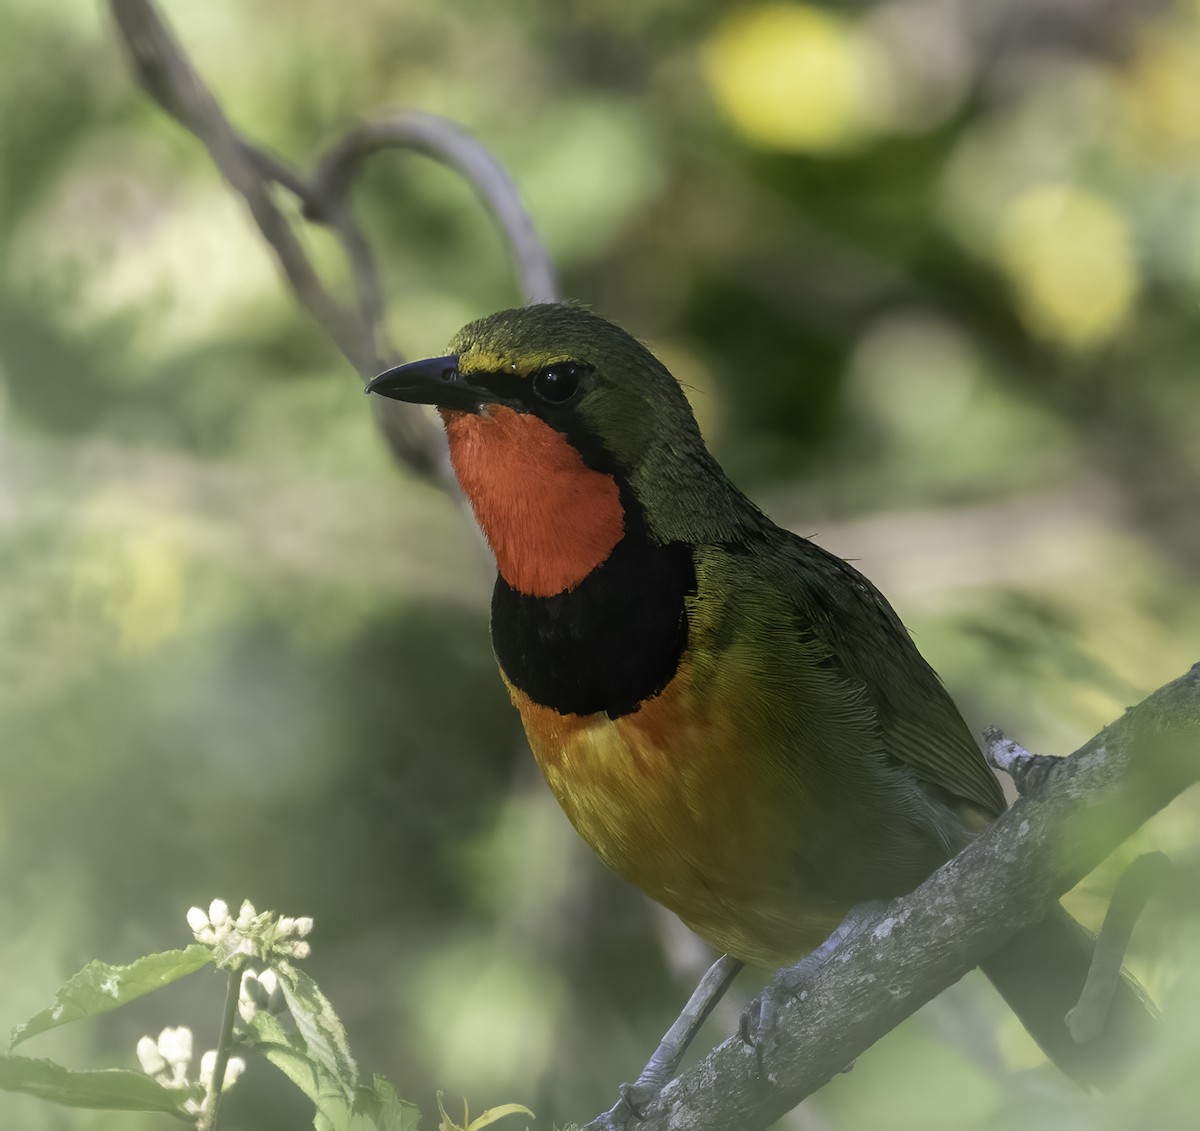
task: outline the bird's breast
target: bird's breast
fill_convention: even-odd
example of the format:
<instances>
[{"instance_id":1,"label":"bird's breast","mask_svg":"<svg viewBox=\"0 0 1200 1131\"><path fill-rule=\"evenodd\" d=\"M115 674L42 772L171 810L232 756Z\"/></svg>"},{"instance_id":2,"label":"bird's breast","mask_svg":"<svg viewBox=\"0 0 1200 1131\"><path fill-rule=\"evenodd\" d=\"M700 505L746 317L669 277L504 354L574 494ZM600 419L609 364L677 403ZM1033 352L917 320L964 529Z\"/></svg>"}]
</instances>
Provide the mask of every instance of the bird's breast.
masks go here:
<instances>
[{"instance_id":1,"label":"bird's breast","mask_svg":"<svg viewBox=\"0 0 1200 1131\"><path fill-rule=\"evenodd\" d=\"M575 828L609 866L678 915L714 947L768 969L797 958L822 940L841 916L800 897L795 874L781 854L803 816L803 806L789 807L790 835L772 827L780 803L753 750L757 738L744 727L742 711L719 696L696 696L691 667L685 659L671 683L637 710L614 719L605 714L565 715L535 702L509 683L509 689L544 777Z\"/></svg>"}]
</instances>

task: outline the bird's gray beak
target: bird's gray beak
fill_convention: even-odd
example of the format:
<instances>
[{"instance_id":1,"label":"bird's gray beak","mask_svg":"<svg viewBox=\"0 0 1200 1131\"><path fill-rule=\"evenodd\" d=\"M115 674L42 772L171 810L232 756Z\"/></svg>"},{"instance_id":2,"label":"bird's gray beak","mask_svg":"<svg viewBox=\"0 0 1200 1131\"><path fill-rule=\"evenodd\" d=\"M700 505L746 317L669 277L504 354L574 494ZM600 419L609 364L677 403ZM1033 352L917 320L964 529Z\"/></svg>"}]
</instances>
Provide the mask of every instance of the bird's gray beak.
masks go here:
<instances>
[{"instance_id":1,"label":"bird's gray beak","mask_svg":"<svg viewBox=\"0 0 1200 1131\"><path fill-rule=\"evenodd\" d=\"M412 403L426 404L478 414L484 404L495 403L498 399L494 393L480 385L474 385L459 374L457 354L407 363L388 370L372 379L365 389L366 393L376 393L389 398Z\"/></svg>"}]
</instances>

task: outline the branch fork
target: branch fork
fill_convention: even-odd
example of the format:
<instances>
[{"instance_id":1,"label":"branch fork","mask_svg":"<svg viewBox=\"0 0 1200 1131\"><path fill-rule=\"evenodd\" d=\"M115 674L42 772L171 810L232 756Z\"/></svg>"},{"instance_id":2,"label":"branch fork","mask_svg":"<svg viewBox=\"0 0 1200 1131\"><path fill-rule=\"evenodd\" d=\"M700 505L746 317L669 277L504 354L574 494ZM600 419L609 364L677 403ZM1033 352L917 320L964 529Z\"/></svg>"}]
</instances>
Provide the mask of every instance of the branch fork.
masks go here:
<instances>
[{"instance_id":1,"label":"branch fork","mask_svg":"<svg viewBox=\"0 0 1200 1131\"><path fill-rule=\"evenodd\" d=\"M522 291L529 302L559 301L561 294L554 265L520 199L513 179L485 146L456 124L433 114L411 111L351 128L319 157L314 173L308 177L238 133L151 0L110 0L110 7L136 79L150 97L205 145L223 177L242 197L299 301L330 337L364 382L402 360L386 331L383 290L375 258L351 207L351 189L366 158L385 149L412 151L441 162L469 181L504 233L518 271ZM413 471L454 490L441 432L417 407L387 400L376 407L376 417L396 460ZM340 302L325 286L273 193L280 186L298 198L304 219L329 227L342 248L353 276L354 304Z\"/></svg>"}]
</instances>

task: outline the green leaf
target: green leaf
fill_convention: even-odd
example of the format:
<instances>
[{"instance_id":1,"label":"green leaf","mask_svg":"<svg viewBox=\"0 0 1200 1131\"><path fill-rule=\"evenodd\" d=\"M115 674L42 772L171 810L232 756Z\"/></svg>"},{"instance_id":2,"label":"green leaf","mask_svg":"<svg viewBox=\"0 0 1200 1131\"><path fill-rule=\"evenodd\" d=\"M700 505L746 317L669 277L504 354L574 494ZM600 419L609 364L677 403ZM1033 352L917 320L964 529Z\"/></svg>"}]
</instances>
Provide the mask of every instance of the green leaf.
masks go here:
<instances>
[{"instance_id":1,"label":"green leaf","mask_svg":"<svg viewBox=\"0 0 1200 1131\"><path fill-rule=\"evenodd\" d=\"M59 1104L83 1108L167 1113L185 1121L194 1122L194 1117L183 1110L183 1102L189 1098L200 1098L200 1090L169 1090L143 1073L125 1070L72 1071L49 1060L0 1054L0 1089L30 1094Z\"/></svg>"},{"instance_id":2,"label":"green leaf","mask_svg":"<svg viewBox=\"0 0 1200 1131\"><path fill-rule=\"evenodd\" d=\"M371 1086L360 1086L357 1093L354 1111L354 1117L351 1121L349 1131L417 1131L420 1116L419 1111L415 1106L399 1099L390 1083L383 1077L375 1075Z\"/></svg>"},{"instance_id":3,"label":"green leaf","mask_svg":"<svg viewBox=\"0 0 1200 1131\"><path fill-rule=\"evenodd\" d=\"M306 1054L303 1040L298 1035L286 1033L278 1019L262 1010L252 1016L248 1025L247 1036L254 1035L253 1044L298 1088L315 1104L322 1093L318 1068Z\"/></svg>"},{"instance_id":4,"label":"green leaf","mask_svg":"<svg viewBox=\"0 0 1200 1131\"><path fill-rule=\"evenodd\" d=\"M285 963L274 968L298 1031L289 1034L277 1018L261 1010L252 1015L246 1030L255 1047L313 1102L316 1108L314 1123L315 1131L416 1131L420 1119L417 1108L399 1099L391 1085L382 1077L374 1076L371 1085L355 1085L356 1071L340 1021L311 978Z\"/></svg>"},{"instance_id":5,"label":"green leaf","mask_svg":"<svg viewBox=\"0 0 1200 1131\"><path fill-rule=\"evenodd\" d=\"M194 944L187 948L148 955L125 966L114 966L98 961L89 963L58 990L53 1004L12 1029L9 1050L35 1035L68 1023L112 1010L198 970L212 961L212 951L206 946Z\"/></svg>"},{"instance_id":6,"label":"green leaf","mask_svg":"<svg viewBox=\"0 0 1200 1131\"><path fill-rule=\"evenodd\" d=\"M336 1083L348 1105L353 1103L358 1082L357 1067L350 1052L344 1028L328 1000L309 976L289 963L281 962L274 967L280 987L299 1032L305 1043L307 1055L326 1077Z\"/></svg>"},{"instance_id":7,"label":"green leaf","mask_svg":"<svg viewBox=\"0 0 1200 1131\"><path fill-rule=\"evenodd\" d=\"M343 1103L336 1114L331 1115L328 1109L324 1110L318 1109L314 1117L314 1131L357 1131L357 1128L352 1128L352 1117L350 1108Z\"/></svg>"},{"instance_id":8,"label":"green leaf","mask_svg":"<svg viewBox=\"0 0 1200 1131\"><path fill-rule=\"evenodd\" d=\"M485 1110L481 1115L471 1121L468 1131L481 1131L501 1119L514 1114L524 1114L535 1119L533 1112L525 1106L515 1103L509 1103Z\"/></svg>"},{"instance_id":9,"label":"green leaf","mask_svg":"<svg viewBox=\"0 0 1200 1131\"><path fill-rule=\"evenodd\" d=\"M318 1131L348 1131L351 1120L351 1108L338 1081L309 1056L306 1043L300 1035L287 1033L276 1018L261 1010L251 1018L247 1031L255 1036L254 1046L303 1093L312 1101L316 1109L314 1125Z\"/></svg>"},{"instance_id":10,"label":"green leaf","mask_svg":"<svg viewBox=\"0 0 1200 1131\"><path fill-rule=\"evenodd\" d=\"M437 1099L440 1118L439 1131L482 1131L499 1120L514 1114L525 1114L534 1119L534 1113L523 1105L512 1103L485 1110L483 1114L474 1119L470 1119L468 1107L465 1098L463 1102L464 1111L462 1124L457 1124L447 1113L444 1106L444 1093L438 1090Z\"/></svg>"}]
</instances>

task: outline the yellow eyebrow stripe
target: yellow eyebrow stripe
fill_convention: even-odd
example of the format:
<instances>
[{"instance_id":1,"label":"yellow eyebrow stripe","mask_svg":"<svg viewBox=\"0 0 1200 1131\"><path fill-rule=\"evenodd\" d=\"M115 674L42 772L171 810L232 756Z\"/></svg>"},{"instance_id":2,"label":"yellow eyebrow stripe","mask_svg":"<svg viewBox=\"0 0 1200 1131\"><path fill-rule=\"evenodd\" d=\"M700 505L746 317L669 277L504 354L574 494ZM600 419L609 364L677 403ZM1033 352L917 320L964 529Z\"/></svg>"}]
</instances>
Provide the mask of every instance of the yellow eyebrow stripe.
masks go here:
<instances>
[{"instance_id":1,"label":"yellow eyebrow stripe","mask_svg":"<svg viewBox=\"0 0 1200 1131\"><path fill-rule=\"evenodd\" d=\"M493 351L471 348L459 355L459 371L462 376L469 376L479 373L500 373L507 372L523 378L527 377L549 365L571 360L560 352L520 356L516 362Z\"/></svg>"},{"instance_id":2,"label":"yellow eyebrow stripe","mask_svg":"<svg viewBox=\"0 0 1200 1131\"><path fill-rule=\"evenodd\" d=\"M464 377L476 373L509 371L514 373L518 372L517 368L499 355L488 351L470 350L459 356L459 371Z\"/></svg>"}]
</instances>

